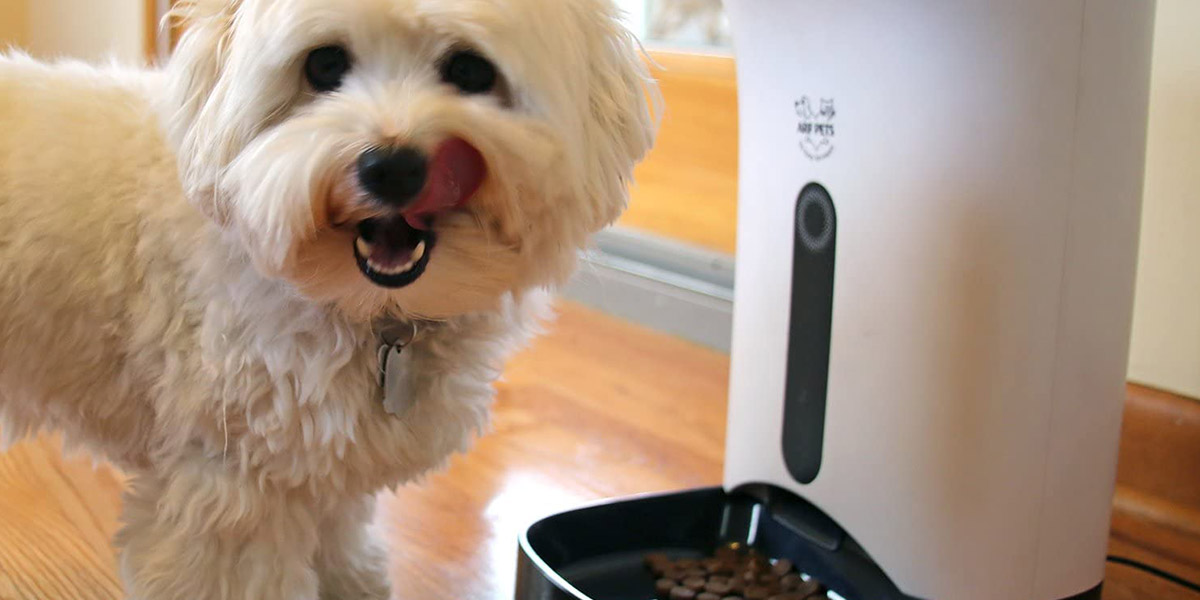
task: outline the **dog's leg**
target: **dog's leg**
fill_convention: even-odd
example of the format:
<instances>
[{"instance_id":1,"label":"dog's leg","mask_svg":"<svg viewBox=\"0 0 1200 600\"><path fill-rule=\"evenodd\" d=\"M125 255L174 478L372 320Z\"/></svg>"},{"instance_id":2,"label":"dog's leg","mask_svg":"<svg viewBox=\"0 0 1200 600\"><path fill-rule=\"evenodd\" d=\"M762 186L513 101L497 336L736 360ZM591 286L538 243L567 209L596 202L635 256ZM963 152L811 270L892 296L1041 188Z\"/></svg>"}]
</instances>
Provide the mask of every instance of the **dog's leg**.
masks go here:
<instances>
[{"instance_id":1,"label":"dog's leg","mask_svg":"<svg viewBox=\"0 0 1200 600\"><path fill-rule=\"evenodd\" d=\"M315 563L320 583L320 600L386 600L390 594L386 568L386 553L370 531L375 501L374 496L365 496L349 502L325 515L319 529L319 545Z\"/></svg>"},{"instance_id":2,"label":"dog's leg","mask_svg":"<svg viewBox=\"0 0 1200 600\"><path fill-rule=\"evenodd\" d=\"M169 473L137 475L125 497L124 526L116 537L121 550L121 570L130 600L318 600L318 580L311 566L317 547L317 518L309 504L281 492L264 491L256 482L236 480L219 464L201 461L173 467Z\"/></svg>"}]
</instances>

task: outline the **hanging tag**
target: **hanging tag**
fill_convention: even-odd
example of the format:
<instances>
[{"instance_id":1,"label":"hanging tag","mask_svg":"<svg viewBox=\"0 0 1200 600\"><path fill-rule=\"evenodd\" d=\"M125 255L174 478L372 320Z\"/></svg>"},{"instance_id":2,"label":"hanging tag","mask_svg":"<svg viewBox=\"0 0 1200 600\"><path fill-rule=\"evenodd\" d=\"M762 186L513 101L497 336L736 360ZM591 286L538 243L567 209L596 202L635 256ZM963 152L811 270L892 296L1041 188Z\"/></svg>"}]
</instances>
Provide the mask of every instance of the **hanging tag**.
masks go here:
<instances>
[{"instance_id":1,"label":"hanging tag","mask_svg":"<svg viewBox=\"0 0 1200 600\"><path fill-rule=\"evenodd\" d=\"M383 391L383 405L387 413L396 416L403 416L411 407L413 400L410 394L405 393L405 386L407 377L408 357L403 356L404 348L412 342L416 335L416 325L411 323L407 338L400 336L394 329L382 333L382 343L378 350L378 382Z\"/></svg>"},{"instance_id":2,"label":"hanging tag","mask_svg":"<svg viewBox=\"0 0 1200 600\"><path fill-rule=\"evenodd\" d=\"M403 346L391 345L380 348L381 360L381 386L384 392L383 406L388 413L394 416L402 416L411 408L413 399L410 394L405 393L404 386L407 376L407 357L403 356Z\"/></svg>"}]
</instances>

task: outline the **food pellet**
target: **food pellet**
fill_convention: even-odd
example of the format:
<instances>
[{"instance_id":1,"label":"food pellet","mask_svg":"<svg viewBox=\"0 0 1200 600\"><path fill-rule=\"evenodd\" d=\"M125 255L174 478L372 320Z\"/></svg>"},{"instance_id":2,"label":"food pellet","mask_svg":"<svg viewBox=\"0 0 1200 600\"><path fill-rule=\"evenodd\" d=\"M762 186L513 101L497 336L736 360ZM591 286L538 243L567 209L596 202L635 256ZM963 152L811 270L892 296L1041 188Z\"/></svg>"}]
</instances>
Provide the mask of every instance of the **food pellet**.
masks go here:
<instances>
[{"instance_id":1,"label":"food pellet","mask_svg":"<svg viewBox=\"0 0 1200 600\"><path fill-rule=\"evenodd\" d=\"M658 597L663 598L668 597L672 589L678 585L675 580L663 578L656 581L655 586L656 593Z\"/></svg>"},{"instance_id":2,"label":"food pellet","mask_svg":"<svg viewBox=\"0 0 1200 600\"><path fill-rule=\"evenodd\" d=\"M678 581L684 579L688 576L685 570L672 566L662 573L660 577L671 579Z\"/></svg>"},{"instance_id":3,"label":"food pellet","mask_svg":"<svg viewBox=\"0 0 1200 600\"><path fill-rule=\"evenodd\" d=\"M696 592L688 588L681 586L677 586L671 590L669 598L672 600L695 600Z\"/></svg>"},{"instance_id":4,"label":"food pellet","mask_svg":"<svg viewBox=\"0 0 1200 600\"><path fill-rule=\"evenodd\" d=\"M790 572L793 566L790 560L782 558L776 561L771 567L771 571L774 575L782 577Z\"/></svg>"},{"instance_id":5,"label":"food pellet","mask_svg":"<svg viewBox=\"0 0 1200 600\"><path fill-rule=\"evenodd\" d=\"M696 600L719 600L722 598L715 594L708 592L701 592L696 596Z\"/></svg>"},{"instance_id":6,"label":"food pellet","mask_svg":"<svg viewBox=\"0 0 1200 600\"><path fill-rule=\"evenodd\" d=\"M716 594L723 595L729 594L733 588L731 584L727 581L721 581L714 578L708 581L705 587L706 591Z\"/></svg>"},{"instance_id":7,"label":"food pellet","mask_svg":"<svg viewBox=\"0 0 1200 600\"><path fill-rule=\"evenodd\" d=\"M698 592L704 589L707 583L706 577L689 577L682 582L682 586Z\"/></svg>"},{"instance_id":8,"label":"food pellet","mask_svg":"<svg viewBox=\"0 0 1200 600\"><path fill-rule=\"evenodd\" d=\"M745 591L745 596L746 600L766 600L771 595L771 591L767 587L759 586L750 586Z\"/></svg>"}]
</instances>

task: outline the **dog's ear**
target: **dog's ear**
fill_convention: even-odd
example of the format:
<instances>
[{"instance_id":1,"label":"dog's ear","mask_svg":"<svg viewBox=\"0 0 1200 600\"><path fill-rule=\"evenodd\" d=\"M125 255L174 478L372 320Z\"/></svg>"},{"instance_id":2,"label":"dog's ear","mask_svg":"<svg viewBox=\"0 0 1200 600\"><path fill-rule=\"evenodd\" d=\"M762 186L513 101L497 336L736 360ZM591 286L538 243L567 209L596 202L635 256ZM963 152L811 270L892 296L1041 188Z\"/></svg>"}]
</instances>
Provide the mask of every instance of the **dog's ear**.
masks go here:
<instances>
[{"instance_id":1,"label":"dog's ear","mask_svg":"<svg viewBox=\"0 0 1200 600\"><path fill-rule=\"evenodd\" d=\"M657 84L650 75L636 38L619 20L619 13L610 0L600 0L609 16L602 25L586 28L594 34L591 41L588 100L590 115L586 135L592 151L589 187L593 194L601 195L598 215L603 221L597 227L611 224L620 214L628 202L628 189L634 165L641 160L653 145L658 126L658 118L662 103Z\"/></svg>"},{"instance_id":2,"label":"dog's ear","mask_svg":"<svg viewBox=\"0 0 1200 600\"><path fill-rule=\"evenodd\" d=\"M220 108L213 96L228 58L228 44L240 0L181 0L175 4L168 16L173 27L178 28L182 34L167 66L169 115L168 134L178 153L181 179L188 197L209 217L222 224L227 220L227 212L217 190L217 178L234 151L219 138L220 129L215 121Z\"/></svg>"}]
</instances>

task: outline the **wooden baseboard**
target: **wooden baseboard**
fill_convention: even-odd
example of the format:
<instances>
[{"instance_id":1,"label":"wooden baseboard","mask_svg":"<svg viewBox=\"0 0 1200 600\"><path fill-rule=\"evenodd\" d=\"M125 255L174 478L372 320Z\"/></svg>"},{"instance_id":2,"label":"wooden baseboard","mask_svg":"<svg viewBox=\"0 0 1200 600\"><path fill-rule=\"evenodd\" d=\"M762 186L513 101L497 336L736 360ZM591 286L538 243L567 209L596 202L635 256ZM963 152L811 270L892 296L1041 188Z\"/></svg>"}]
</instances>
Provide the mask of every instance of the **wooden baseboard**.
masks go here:
<instances>
[{"instance_id":1,"label":"wooden baseboard","mask_svg":"<svg viewBox=\"0 0 1200 600\"><path fill-rule=\"evenodd\" d=\"M1128 388L1113 516L1113 539L1126 549L1158 561L1164 567L1176 571L1183 570L1192 579L1200 579L1200 401L1132 384Z\"/></svg>"}]
</instances>

